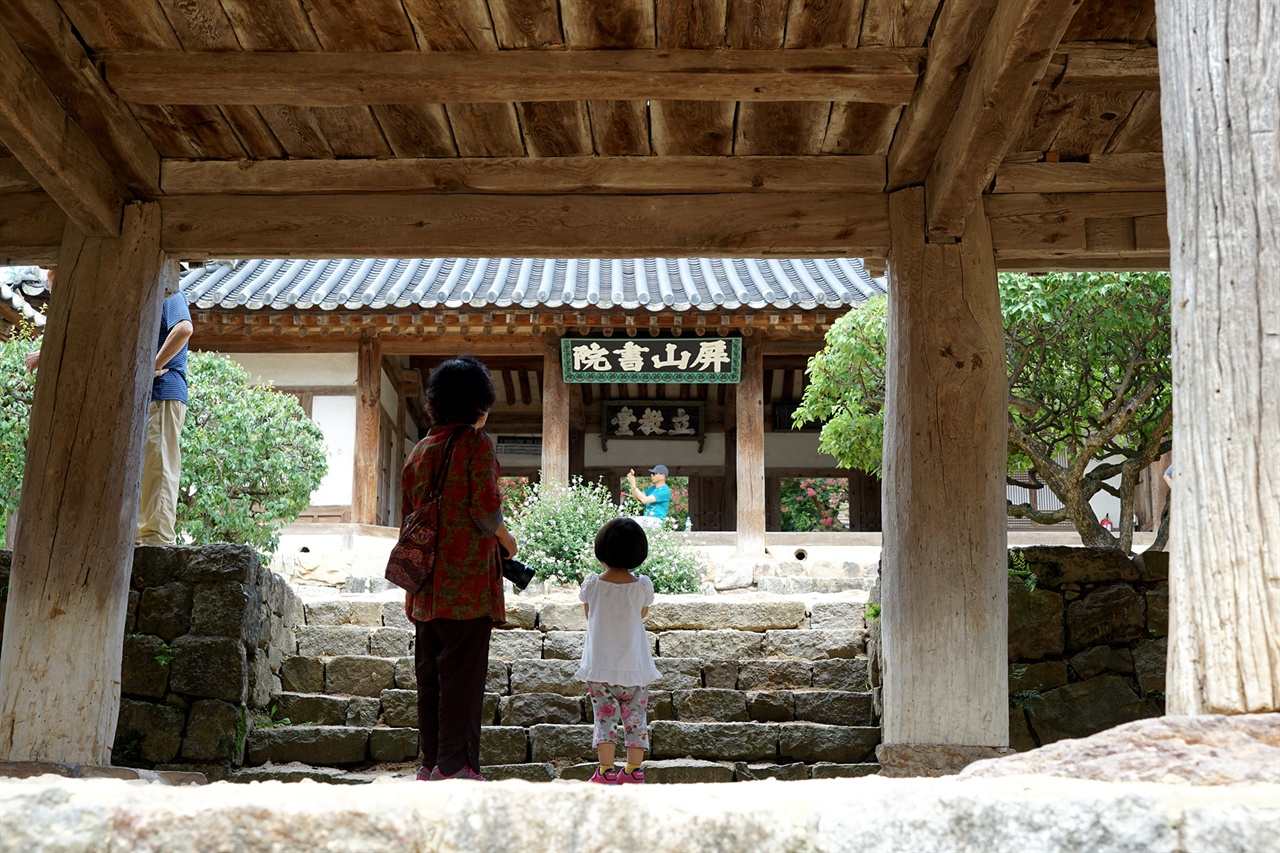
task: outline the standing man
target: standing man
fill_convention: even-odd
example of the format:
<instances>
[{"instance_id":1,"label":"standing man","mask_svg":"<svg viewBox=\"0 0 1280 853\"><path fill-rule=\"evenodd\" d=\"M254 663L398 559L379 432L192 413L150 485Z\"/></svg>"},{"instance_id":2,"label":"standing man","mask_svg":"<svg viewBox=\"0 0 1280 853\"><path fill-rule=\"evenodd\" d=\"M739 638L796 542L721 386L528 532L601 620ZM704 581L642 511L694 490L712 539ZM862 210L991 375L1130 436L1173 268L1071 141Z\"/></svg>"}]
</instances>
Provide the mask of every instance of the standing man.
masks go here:
<instances>
[{"instance_id":1,"label":"standing man","mask_svg":"<svg viewBox=\"0 0 1280 853\"><path fill-rule=\"evenodd\" d=\"M151 400L149 405L136 538L136 545L176 545L176 508L181 467L179 438L185 419L188 399L187 374L188 341L194 331L185 295L180 292L166 298L163 303Z\"/></svg>"},{"instance_id":2,"label":"standing man","mask_svg":"<svg viewBox=\"0 0 1280 853\"><path fill-rule=\"evenodd\" d=\"M666 483L669 472L667 466L660 464L649 469L652 485L642 493L638 488L634 470L630 470L628 474L631 496L643 504L642 523L649 527L660 527L667 517L672 492Z\"/></svg>"}]
</instances>

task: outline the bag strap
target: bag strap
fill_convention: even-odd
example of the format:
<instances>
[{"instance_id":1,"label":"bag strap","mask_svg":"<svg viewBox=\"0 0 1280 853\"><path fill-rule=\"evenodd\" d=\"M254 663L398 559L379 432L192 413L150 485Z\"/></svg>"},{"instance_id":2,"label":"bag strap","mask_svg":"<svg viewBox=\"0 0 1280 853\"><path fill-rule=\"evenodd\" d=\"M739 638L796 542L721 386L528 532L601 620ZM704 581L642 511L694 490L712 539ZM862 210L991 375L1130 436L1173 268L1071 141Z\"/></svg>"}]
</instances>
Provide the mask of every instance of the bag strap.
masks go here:
<instances>
[{"instance_id":1,"label":"bag strap","mask_svg":"<svg viewBox=\"0 0 1280 853\"><path fill-rule=\"evenodd\" d=\"M430 491L426 496L426 500L432 500L440 494L448 472L455 443L463 431L470 427L460 426L451 433L446 442L441 463L435 477Z\"/></svg>"}]
</instances>

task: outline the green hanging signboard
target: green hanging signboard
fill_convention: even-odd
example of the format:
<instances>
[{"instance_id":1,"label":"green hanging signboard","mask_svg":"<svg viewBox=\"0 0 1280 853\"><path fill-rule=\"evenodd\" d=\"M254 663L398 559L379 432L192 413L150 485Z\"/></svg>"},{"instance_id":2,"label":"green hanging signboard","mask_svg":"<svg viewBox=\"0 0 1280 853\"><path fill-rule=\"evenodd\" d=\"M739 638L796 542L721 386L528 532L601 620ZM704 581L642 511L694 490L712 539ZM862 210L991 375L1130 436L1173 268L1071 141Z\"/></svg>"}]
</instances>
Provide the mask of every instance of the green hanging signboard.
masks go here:
<instances>
[{"instance_id":1,"label":"green hanging signboard","mask_svg":"<svg viewBox=\"0 0 1280 853\"><path fill-rule=\"evenodd\" d=\"M628 338L617 339L564 338L561 342L562 374L566 383L645 383L734 384L740 382L742 361L741 339L725 337L707 338Z\"/></svg>"}]
</instances>

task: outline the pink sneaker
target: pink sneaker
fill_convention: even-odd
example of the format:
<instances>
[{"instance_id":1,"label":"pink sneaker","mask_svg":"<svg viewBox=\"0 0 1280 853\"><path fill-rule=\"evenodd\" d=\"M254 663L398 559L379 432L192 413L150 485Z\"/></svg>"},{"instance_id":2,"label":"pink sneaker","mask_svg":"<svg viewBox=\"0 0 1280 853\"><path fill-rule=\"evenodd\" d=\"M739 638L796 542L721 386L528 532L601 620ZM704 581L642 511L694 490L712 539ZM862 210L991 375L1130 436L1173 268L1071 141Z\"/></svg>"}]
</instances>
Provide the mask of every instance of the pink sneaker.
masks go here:
<instances>
[{"instance_id":1,"label":"pink sneaker","mask_svg":"<svg viewBox=\"0 0 1280 853\"><path fill-rule=\"evenodd\" d=\"M625 769L617 772L617 780L616 784L620 785L631 784L645 784L644 772L642 768L638 768L632 773L628 773Z\"/></svg>"},{"instance_id":2,"label":"pink sneaker","mask_svg":"<svg viewBox=\"0 0 1280 853\"><path fill-rule=\"evenodd\" d=\"M429 769L424 766L418 769L416 773L416 781L434 781L435 777L438 773L438 768L434 768Z\"/></svg>"},{"instance_id":3,"label":"pink sneaker","mask_svg":"<svg viewBox=\"0 0 1280 853\"><path fill-rule=\"evenodd\" d=\"M464 765L460 770L450 775L445 775L441 773L438 767L433 769L430 776L430 781L464 780L477 781L482 782L487 781L482 775L472 769L468 766Z\"/></svg>"},{"instance_id":4,"label":"pink sneaker","mask_svg":"<svg viewBox=\"0 0 1280 853\"><path fill-rule=\"evenodd\" d=\"M603 769L597 765L595 772L588 782L599 784L610 785L619 784L619 771L615 768Z\"/></svg>"}]
</instances>

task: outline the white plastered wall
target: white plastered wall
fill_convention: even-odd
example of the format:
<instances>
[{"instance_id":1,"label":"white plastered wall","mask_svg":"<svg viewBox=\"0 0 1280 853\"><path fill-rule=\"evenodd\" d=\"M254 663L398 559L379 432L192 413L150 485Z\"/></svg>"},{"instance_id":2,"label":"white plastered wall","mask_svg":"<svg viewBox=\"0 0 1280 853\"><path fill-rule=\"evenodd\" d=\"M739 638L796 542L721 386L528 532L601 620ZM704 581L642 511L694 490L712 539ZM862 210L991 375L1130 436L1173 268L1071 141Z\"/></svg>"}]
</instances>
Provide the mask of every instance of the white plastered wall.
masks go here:
<instances>
[{"instance_id":1,"label":"white plastered wall","mask_svg":"<svg viewBox=\"0 0 1280 853\"><path fill-rule=\"evenodd\" d=\"M355 353L279 353L239 354L229 356L247 370L255 384L271 383L277 386L293 387L304 386L351 386L354 390L357 379L357 357Z\"/></svg>"}]
</instances>

